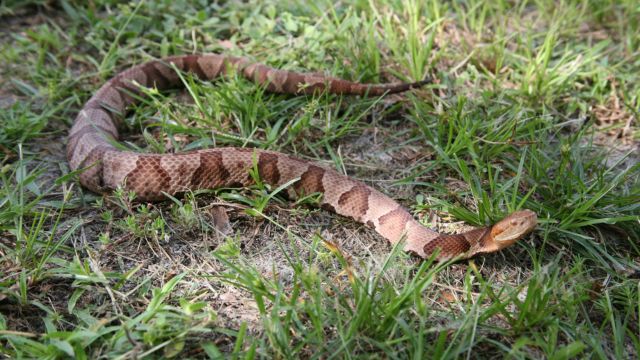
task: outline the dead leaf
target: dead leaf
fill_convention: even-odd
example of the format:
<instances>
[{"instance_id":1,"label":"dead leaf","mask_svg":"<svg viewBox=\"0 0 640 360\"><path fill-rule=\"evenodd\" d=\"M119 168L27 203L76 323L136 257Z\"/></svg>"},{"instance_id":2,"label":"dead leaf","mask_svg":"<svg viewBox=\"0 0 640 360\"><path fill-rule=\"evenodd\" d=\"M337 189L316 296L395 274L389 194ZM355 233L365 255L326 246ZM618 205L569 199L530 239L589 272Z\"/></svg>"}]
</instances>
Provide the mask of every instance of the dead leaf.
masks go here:
<instances>
[{"instance_id":1,"label":"dead leaf","mask_svg":"<svg viewBox=\"0 0 640 360\"><path fill-rule=\"evenodd\" d=\"M456 296L452 290L442 290L440 294L440 300L444 303L455 303L458 301Z\"/></svg>"},{"instance_id":2,"label":"dead leaf","mask_svg":"<svg viewBox=\"0 0 640 360\"><path fill-rule=\"evenodd\" d=\"M214 206L208 211L211 216L213 225L216 230L217 230L218 234L225 236L231 233L232 229L226 208L222 206Z\"/></svg>"}]
</instances>

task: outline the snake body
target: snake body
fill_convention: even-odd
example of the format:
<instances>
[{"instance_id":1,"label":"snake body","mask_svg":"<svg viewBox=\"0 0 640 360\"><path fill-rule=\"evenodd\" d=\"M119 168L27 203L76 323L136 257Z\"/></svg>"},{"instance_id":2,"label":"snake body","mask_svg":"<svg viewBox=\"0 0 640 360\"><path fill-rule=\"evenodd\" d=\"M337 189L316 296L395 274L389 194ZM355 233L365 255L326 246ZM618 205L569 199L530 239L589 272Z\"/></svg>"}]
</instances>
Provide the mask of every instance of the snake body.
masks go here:
<instances>
[{"instance_id":1,"label":"snake body","mask_svg":"<svg viewBox=\"0 0 640 360\"><path fill-rule=\"evenodd\" d=\"M118 149L113 144L120 138L117 125L129 106L135 103L142 86L163 90L179 87L182 82L177 70L192 73L202 80L213 80L233 71L263 86L269 91L291 94L309 94L320 91L342 94L374 96L405 91L422 85L422 82L407 84L362 84L314 74L306 74L279 70L241 58L214 54L177 56L147 62L123 71L104 84L84 106L78 115L68 137L67 156L72 170L85 169L80 175L81 184L92 191L103 193L122 187L135 192L139 201L161 200L167 194L175 194L191 190L249 186L255 183L249 170L257 168L260 181L275 187L290 183L286 194L292 198L317 193L321 194L321 207L370 226L393 244L405 239L404 249L424 258L437 251L437 259L463 258L499 250L512 244L533 230L536 225L536 214L528 210L516 211L495 225L455 235L440 234L420 224L397 202L371 187L335 171L301 159L278 152L248 148L227 147L172 154L144 154Z\"/></svg>"}]
</instances>

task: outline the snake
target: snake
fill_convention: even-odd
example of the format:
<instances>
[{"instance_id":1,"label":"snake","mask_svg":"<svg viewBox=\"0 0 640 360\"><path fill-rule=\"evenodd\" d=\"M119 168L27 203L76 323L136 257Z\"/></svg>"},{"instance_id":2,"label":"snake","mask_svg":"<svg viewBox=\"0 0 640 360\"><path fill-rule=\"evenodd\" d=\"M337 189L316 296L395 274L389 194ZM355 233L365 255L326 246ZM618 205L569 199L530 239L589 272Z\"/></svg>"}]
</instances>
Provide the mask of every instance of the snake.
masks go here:
<instances>
[{"instance_id":1,"label":"snake","mask_svg":"<svg viewBox=\"0 0 640 360\"><path fill-rule=\"evenodd\" d=\"M423 225L405 208L396 201L374 188L325 166L280 152L247 147L216 147L192 151L160 154L136 152L119 143L119 127L128 109L140 101L146 87L161 91L183 87L186 73L203 81L211 81L235 74L264 87L267 91L293 95L315 94L322 92L340 95L379 96L407 91L424 85L428 80L410 83L370 84L349 81L316 73L305 73L276 69L246 58L212 53L173 56L148 61L122 71L103 84L81 108L68 134L67 157L71 171L78 170L80 184L93 192L105 194L119 188L135 192L137 201L158 201L190 191L209 189L249 187L256 184L256 170L258 180L274 188L283 187L282 195L294 200L317 193L319 207L369 226L393 245L401 242L404 250L425 259L432 257L439 261L467 258L504 249L533 231L537 223L537 213L526 209L513 212L495 224L458 234L441 234Z\"/></svg>"}]
</instances>

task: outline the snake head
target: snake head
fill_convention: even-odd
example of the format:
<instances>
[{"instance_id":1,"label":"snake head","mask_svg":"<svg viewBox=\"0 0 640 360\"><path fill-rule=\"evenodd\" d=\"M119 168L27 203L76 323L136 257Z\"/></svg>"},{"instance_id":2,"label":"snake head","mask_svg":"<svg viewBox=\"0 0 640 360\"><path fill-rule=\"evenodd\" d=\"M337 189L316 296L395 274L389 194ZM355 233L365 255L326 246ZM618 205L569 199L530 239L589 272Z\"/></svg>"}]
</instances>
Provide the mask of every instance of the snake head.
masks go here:
<instances>
[{"instance_id":1,"label":"snake head","mask_svg":"<svg viewBox=\"0 0 640 360\"><path fill-rule=\"evenodd\" d=\"M501 249L511 245L526 235L533 231L537 224L537 217L536 213L530 210L523 210L512 213L502 220L492 226L491 231L491 237L500 250Z\"/></svg>"}]
</instances>

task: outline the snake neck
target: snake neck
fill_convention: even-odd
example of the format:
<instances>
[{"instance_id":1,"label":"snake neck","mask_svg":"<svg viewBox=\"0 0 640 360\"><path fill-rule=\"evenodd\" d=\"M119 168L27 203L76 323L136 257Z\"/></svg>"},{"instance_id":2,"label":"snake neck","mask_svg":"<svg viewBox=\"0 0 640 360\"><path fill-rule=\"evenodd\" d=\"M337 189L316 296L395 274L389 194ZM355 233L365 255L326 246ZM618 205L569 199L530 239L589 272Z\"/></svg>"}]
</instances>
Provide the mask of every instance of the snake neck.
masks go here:
<instances>
[{"instance_id":1,"label":"snake neck","mask_svg":"<svg viewBox=\"0 0 640 360\"><path fill-rule=\"evenodd\" d=\"M491 238L491 226L476 229L460 234L441 234L432 240L423 245L420 256L427 258L436 253L439 261L445 261L456 257L467 258L471 257L478 253L492 252L497 250Z\"/></svg>"}]
</instances>

